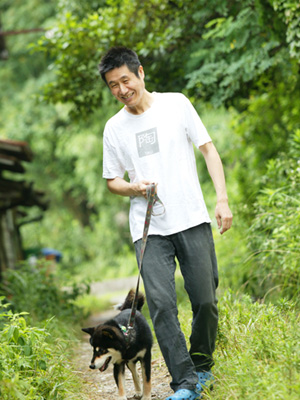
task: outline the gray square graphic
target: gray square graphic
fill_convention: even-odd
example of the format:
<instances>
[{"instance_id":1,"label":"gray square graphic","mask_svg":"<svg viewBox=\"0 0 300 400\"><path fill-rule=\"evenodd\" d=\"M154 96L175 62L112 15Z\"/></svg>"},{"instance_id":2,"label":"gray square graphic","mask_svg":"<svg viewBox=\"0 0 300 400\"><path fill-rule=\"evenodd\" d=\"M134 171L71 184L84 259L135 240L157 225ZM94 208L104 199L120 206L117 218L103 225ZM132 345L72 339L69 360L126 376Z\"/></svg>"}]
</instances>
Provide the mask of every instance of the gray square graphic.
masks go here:
<instances>
[{"instance_id":1,"label":"gray square graphic","mask_svg":"<svg viewBox=\"0 0 300 400\"><path fill-rule=\"evenodd\" d=\"M154 154L158 152L159 152L159 146L157 134L157 128L155 127L148 130L138 133L136 133L136 141L138 152L140 158L146 156Z\"/></svg>"}]
</instances>

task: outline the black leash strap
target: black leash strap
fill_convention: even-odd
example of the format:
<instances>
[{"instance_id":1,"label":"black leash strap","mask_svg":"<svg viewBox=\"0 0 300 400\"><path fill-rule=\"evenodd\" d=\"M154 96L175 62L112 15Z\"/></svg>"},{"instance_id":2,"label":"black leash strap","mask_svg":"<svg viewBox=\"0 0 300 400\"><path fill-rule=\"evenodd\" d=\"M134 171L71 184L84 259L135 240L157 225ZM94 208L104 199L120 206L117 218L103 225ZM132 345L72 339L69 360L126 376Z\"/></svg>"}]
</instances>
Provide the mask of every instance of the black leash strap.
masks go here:
<instances>
[{"instance_id":1,"label":"black leash strap","mask_svg":"<svg viewBox=\"0 0 300 400\"><path fill-rule=\"evenodd\" d=\"M161 214L153 214L153 207L156 201L159 201L163 205L158 197L155 192L156 186L153 182L153 184L147 186L147 198L148 202L143 234L141 249L138 268L139 268L139 273L137 283L134 300L132 306L131 312L128 323L126 332L124 333L128 340L131 333L133 329L135 318L137 307L138 299L138 295L140 280L142 264L144 254L145 250L151 218L152 215L160 215L164 213L164 208Z\"/></svg>"}]
</instances>

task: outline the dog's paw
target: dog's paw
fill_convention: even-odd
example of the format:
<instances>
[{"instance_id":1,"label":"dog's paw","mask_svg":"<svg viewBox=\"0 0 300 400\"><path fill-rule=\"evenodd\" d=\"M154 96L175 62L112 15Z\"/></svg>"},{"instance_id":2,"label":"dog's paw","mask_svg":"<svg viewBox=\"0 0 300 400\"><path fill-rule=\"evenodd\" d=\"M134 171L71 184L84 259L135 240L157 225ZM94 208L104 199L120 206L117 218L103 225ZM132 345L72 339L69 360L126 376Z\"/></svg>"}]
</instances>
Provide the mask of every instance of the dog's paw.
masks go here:
<instances>
[{"instance_id":1,"label":"dog's paw","mask_svg":"<svg viewBox=\"0 0 300 400\"><path fill-rule=\"evenodd\" d=\"M149 396L144 396L140 399L143 400L151 400L151 395L147 395Z\"/></svg>"}]
</instances>

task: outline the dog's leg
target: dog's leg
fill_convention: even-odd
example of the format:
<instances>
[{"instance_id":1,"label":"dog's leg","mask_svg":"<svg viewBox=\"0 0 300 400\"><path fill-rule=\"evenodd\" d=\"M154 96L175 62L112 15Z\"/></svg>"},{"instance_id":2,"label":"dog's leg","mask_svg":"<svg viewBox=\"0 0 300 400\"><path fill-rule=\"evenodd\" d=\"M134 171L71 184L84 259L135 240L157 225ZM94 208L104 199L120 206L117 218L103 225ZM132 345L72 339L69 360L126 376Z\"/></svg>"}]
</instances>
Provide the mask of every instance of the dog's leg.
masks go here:
<instances>
[{"instance_id":1,"label":"dog's leg","mask_svg":"<svg viewBox=\"0 0 300 400\"><path fill-rule=\"evenodd\" d=\"M151 400L151 349L149 349L146 353L144 358L141 361L142 372L143 384L143 395L141 400Z\"/></svg>"},{"instance_id":2,"label":"dog's leg","mask_svg":"<svg viewBox=\"0 0 300 400\"><path fill-rule=\"evenodd\" d=\"M134 384L135 390L136 395L138 396L142 396L142 391L138 374L136 368L136 362L133 362L129 361L127 365L128 365L128 367L131 372Z\"/></svg>"},{"instance_id":3,"label":"dog's leg","mask_svg":"<svg viewBox=\"0 0 300 400\"><path fill-rule=\"evenodd\" d=\"M127 398L125 392L125 363L122 363L118 364L114 364L114 378L118 388L118 392L119 400L127 400Z\"/></svg>"}]
</instances>

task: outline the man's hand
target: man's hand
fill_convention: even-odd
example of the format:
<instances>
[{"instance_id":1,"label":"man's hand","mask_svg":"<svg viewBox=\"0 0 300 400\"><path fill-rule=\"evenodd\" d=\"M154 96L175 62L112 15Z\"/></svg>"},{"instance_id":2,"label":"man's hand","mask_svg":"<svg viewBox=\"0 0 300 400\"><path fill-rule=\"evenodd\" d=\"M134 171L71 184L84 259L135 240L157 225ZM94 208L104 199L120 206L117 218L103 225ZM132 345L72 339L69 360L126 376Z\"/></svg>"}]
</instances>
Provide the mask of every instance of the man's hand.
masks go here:
<instances>
[{"instance_id":1,"label":"man's hand","mask_svg":"<svg viewBox=\"0 0 300 400\"><path fill-rule=\"evenodd\" d=\"M136 193L136 196L141 196L145 197L146 200L147 198L147 191L146 191L148 184L149 186L152 182L145 180L143 180L134 184L134 188Z\"/></svg>"},{"instance_id":2,"label":"man's hand","mask_svg":"<svg viewBox=\"0 0 300 400\"><path fill-rule=\"evenodd\" d=\"M229 230L232 224L232 221L233 217L230 208L229 208L227 200L223 200L225 201L218 201L216 207L215 211L215 215L220 233L221 234L222 234L228 230Z\"/></svg>"},{"instance_id":3,"label":"man's hand","mask_svg":"<svg viewBox=\"0 0 300 400\"><path fill-rule=\"evenodd\" d=\"M108 188L112 193L117 194L123 196L141 196L146 198L147 200L147 186L154 182L152 182L147 180L142 180L138 182L134 183L126 182L123 178L117 177L113 179L107 179L107 184ZM157 191L157 183L156 185L156 193Z\"/></svg>"}]
</instances>

